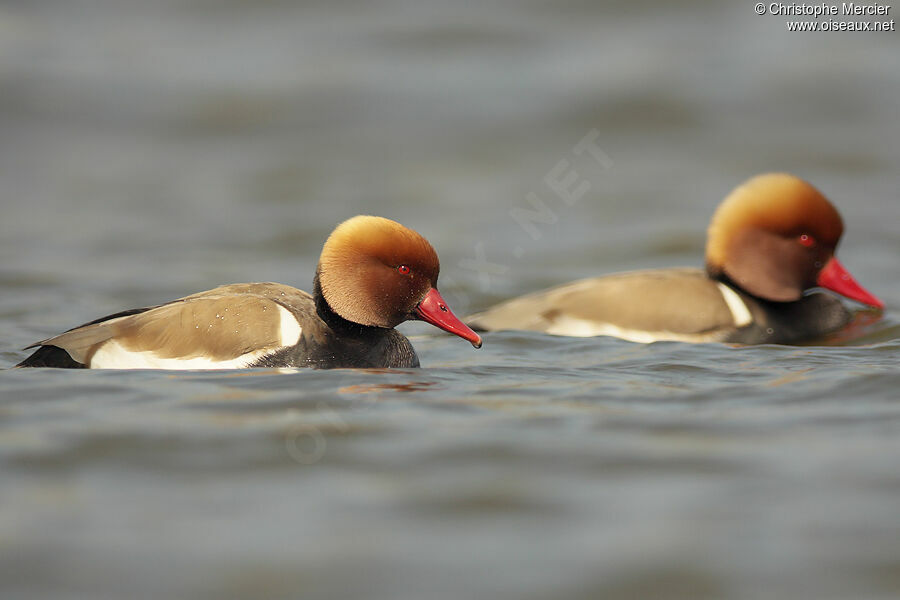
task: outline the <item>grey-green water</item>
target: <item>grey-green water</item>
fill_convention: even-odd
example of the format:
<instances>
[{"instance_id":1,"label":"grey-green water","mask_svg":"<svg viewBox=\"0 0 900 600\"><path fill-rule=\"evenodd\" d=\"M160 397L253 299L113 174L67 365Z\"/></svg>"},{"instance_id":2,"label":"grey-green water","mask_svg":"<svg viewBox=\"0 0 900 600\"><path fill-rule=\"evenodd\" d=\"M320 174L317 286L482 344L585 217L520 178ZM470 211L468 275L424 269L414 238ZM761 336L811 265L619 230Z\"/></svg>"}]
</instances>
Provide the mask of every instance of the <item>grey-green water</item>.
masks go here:
<instances>
[{"instance_id":1,"label":"grey-green water","mask_svg":"<svg viewBox=\"0 0 900 600\"><path fill-rule=\"evenodd\" d=\"M637 344L609 339L569 339L511 332L487 335L483 350L419 324L405 324L425 368L416 371L246 372L225 373L0 371L0 596L4 598L745 598L886 599L900 596L900 321L900 201L900 40L895 33L787 33L783 17L755 16L752 4L692 2L378 2L364 3L63 1L0 3L0 368L23 359L23 345L103 314L162 301L227 282L274 280L309 289L319 248L334 224L356 213L374 213L399 220L428 236L442 257L441 291L459 315L506 297L575 278L634 268L701 264L706 222L721 197L750 174L783 169L810 179L840 207L848 229L839 256L861 282L888 303L883 320L864 315L848 333L809 347ZM575 202L560 201L547 184L574 170L583 192ZM544 222L514 219L535 195L545 203ZM600 152L575 152L586 135Z\"/></svg>"}]
</instances>

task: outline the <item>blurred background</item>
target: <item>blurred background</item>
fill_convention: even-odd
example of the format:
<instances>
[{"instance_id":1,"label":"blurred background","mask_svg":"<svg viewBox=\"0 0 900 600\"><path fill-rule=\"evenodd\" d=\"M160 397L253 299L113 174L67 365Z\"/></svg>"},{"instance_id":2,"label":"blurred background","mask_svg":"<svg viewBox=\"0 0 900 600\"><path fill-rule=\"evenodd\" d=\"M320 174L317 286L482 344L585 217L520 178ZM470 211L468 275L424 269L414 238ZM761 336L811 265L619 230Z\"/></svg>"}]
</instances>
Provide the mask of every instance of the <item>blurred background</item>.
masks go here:
<instances>
[{"instance_id":1,"label":"blurred background","mask_svg":"<svg viewBox=\"0 0 900 600\"><path fill-rule=\"evenodd\" d=\"M389 216L423 232L439 250L447 287L459 288L457 313L481 308L494 299L572 278L635 267L701 263L706 223L721 197L750 175L773 170L791 171L813 182L838 205L848 223L842 258L859 280L896 307L900 160L900 36L886 33L789 33L783 16L758 16L744 3L499 1L452 3L393 0L376 2L78 1L5 2L0 9L0 173L3 215L0 225L0 275L12 294L37 292L47 327L13 340L17 344L128 303L148 304L231 281L276 280L308 289L321 243L336 223L359 212ZM569 207L552 194L543 179L564 159L591 188ZM509 216L514 208L531 209L528 194L539 196L557 221L539 224L538 241ZM593 130L597 144L612 162L604 168L572 148ZM459 262L474 259L479 242L488 261L502 266L484 274Z\"/></svg>"},{"instance_id":2,"label":"blurred background","mask_svg":"<svg viewBox=\"0 0 900 600\"><path fill-rule=\"evenodd\" d=\"M361 212L394 218L426 235L441 255L443 293L459 316L511 295L586 276L643 267L702 264L707 221L721 198L751 175L778 169L805 177L832 199L846 219L841 261L894 312L900 307L900 38L898 33L787 32L787 16L756 15L751 2L535 0L423 1L5 0L0 9L0 367L18 363L27 344L103 314L164 301L223 283L274 280L309 290L322 241L339 221ZM888 346L812 354L791 350L649 349L611 340L576 341L500 334L479 353L444 336L413 339L427 368L417 376L353 374L388 407L359 415L346 406L346 381L326 374L178 381L147 375L6 372L0 382L5 512L0 519L0 582L18 597L154 597L160 589L182 597L296 597L305 589L325 597L427 597L431 580L451 591L519 598L591 590L585 597L894 597L900 586L896 406L897 321L888 316L863 340ZM284 428L312 417L323 398L353 426L314 470L301 470L283 451ZM829 374L834 403L801 408L824 391L803 382L809 373ZM571 174L578 201L563 203L547 183ZM850 397L870 407L871 421L843 421ZM735 364L757 376L735 392ZM432 335L427 327L407 323L403 332ZM496 476L510 469L519 475L509 487ZM714 397L749 402L709 408ZM601 373L574 369L613 360ZM780 402L799 402L787 420ZM598 154L575 151L588 138ZM111 564L122 579L104 578Z\"/></svg>"}]
</instances>

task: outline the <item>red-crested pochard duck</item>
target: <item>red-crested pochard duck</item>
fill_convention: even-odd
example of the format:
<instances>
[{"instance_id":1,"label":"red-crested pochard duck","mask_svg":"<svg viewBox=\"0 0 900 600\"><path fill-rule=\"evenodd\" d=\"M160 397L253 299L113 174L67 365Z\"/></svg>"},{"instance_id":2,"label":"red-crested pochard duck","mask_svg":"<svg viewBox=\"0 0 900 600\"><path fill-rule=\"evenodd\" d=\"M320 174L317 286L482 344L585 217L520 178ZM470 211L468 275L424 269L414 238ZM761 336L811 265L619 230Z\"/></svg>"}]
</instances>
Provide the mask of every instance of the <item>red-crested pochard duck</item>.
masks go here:
<instances>
[{"instance_id":1,"label":"red-crested pochard duck","mask_svg":"<svg viewBox=\"0 0 900 600\"><path fill-rule=\"evenodd\" d=\"M419 367L419 360L409 340L392 328L409 319L420 319L471 342L478 349L482 339L451 312L436 288L440 261L426 238L394 221L375 216L358 216L341 223L325 241L315 276L313 294L278 283L252 283L227 285L152 307L128 310L101 318L30 346L39 348L17 367L205 369L223 369L253 367L302 367L325 368L356 367Z\"/></svg>"},{"instance_id":2,"label":"red-crested pochard duck","mask_svg":"<svg viewBox=\"0 0 900 600\"><path fill-rule=\"evenodd\" d=\"M582 280L507 301L465 319L476 330L531 330L560 335L582 337L605 335L643 343L658 341L761 343L791 343L818 338L847 324L852 315L837 298L825 293L805 293L812 288L825 288L871 307L884 308L881 301L859 285L833 255L843 232L842 218L829 201L809 183L789 174L765 174L750 179L731 192L714 213L708 231L705 270L685 268L636 271Z\"/></svg>"}]
</instances>

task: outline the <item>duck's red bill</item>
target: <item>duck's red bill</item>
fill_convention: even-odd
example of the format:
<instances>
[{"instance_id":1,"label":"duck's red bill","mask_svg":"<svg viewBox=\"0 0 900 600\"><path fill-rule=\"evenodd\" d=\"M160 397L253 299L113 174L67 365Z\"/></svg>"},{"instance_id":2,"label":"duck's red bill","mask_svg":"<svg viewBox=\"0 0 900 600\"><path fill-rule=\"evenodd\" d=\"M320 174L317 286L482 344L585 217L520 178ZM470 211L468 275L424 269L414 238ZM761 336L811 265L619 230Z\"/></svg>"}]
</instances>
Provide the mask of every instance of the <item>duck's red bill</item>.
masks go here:
<instances>
[{"instance_id":1,"label":"duck's red bill","mask_svg":"<svg viewBox=\"0 0 900 600\"><path fill-rule=\"evenodd\" d=\"M883 302L869 292L859 284L836 258L832 257L820 272L817 281L817 285L835 292L853 300L878 308L884 308Z\"/></svg>"},{"instance_id":2,"label":"duck's red bill","mask_svg":"<svg viewBox=\"0 0 900 600\"><path fill-rule=\"evenodd\" d=\"M471 329L457 318L449 308L437 290L433 287L418 305L416 309L416 314L420 319L448 332L467 340L476 348L480 348L482 344L481 338Z\"/></svg>"}]
</instances>

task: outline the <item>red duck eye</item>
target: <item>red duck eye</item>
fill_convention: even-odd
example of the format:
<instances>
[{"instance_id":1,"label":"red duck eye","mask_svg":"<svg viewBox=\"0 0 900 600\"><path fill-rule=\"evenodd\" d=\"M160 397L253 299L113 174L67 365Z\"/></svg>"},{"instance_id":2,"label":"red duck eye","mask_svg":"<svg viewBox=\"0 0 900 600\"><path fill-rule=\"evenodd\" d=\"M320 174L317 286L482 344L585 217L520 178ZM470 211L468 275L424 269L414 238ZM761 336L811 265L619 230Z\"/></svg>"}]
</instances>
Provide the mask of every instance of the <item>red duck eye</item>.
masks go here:
<instances>
[{"instance_id":1,"label":"red duck eye","mask_svg":"<svg viewBox=\"0 0 900 600\"><path fill-rule=\"evenodd\" d=\"M798 241L800 244L806 247L812 247L815 243L815 239L811 236L807 234L803 234L799 236Z\"/></svg>"},{"instance_id":2,"label":"red duck eye","mask_svg":"<svg viewBox=\"0 0 900 600\"><path fill-rule=\"evenodd\" d=\"M404 275L409 274L410 272L410 268L406 265L401 265L397 267L398 271L398 272Z\"/></svg>"}]
</instances>

